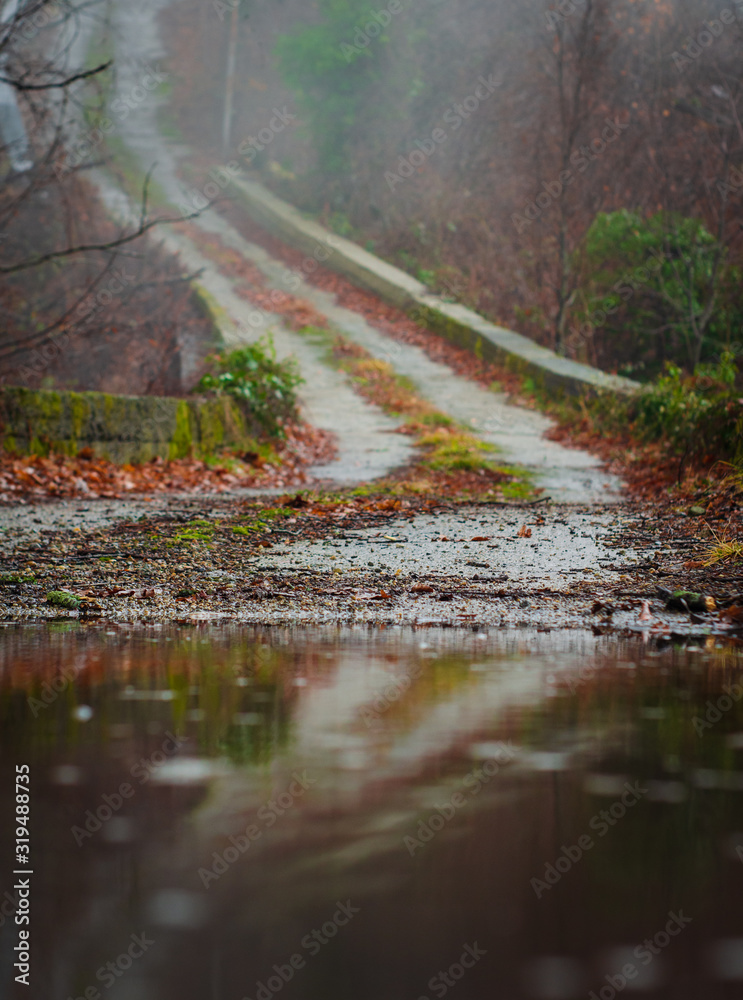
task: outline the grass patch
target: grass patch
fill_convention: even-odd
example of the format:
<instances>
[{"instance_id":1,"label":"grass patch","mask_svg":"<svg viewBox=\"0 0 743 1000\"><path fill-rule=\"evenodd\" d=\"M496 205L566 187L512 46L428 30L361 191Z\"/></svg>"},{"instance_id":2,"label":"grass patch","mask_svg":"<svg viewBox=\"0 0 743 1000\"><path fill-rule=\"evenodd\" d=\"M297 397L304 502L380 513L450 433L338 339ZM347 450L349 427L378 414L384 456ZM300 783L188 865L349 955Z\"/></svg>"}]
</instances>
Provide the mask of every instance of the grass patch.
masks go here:
<instances>
[{"instance_id":1,"label":"grass patch","mask_svg":"<svg viewBox=\"0 0 743 1000\"><path fill-rule=\"evenodd\" d=\"M423 464L436 471L477 471L481 469L495 471L497 466L485 456L492 455L493 450L486 444L466 433L442 426L434 432L421 436L418 440L419 445L430 450Z\"/></svg>"},{"instance_id":2,"label":"grass patch","mask_svg":"<svg viewBox=\"0 0 743 1000\"><path fill-rule=\"evenodd\" d=\"M704 566L707 567L715 565L721 562L734 562L743 561L743 542L736 540L731 541L723 541L710 548L704 561Z\"/></svg>"},{"instance_id":3,"label":"grass patch","mask_svg":"<svg viewBox=\"0 0 743 1000\"><path fill-rule=\"evenodd\" d=\"M270 531L271 523L289 516L294 513L290 508L282 507L270 507L261 509L259 516L250 516L249 522L244 525L237 525L232 528L233 534L244 535L249 535L258 532L263 532Z\"/></svg>"},{"instance_id":4,"label":"grass patch","mask_svg":"<svg viewBox=\"0 0 743 1000\"><path fill-rule=\"evenodd\" d=\"M187 528L179 532L171 539L167 543L168 546L180 545L189 545L193 543L210 543L213 539L216 529L216 525L211 521L204 519L193 519Z\"/></svg>"},{"instance_id":5,"label":"grass patch","mask_svg":"<svg viewBox=\"0 0 743 1000\"><path fill-rule=\"evenodd\" d=\"M734 531L729 524L718 534L714 529L710 528L715 541L707 550L703 558L703 566L710 567L722 563L737 563L743 561L743 542L738 537L734 537Z\"/></svg>"},{"instance_id":6,"label":"grass patch","mask_svg":"<svg viewBox=\"0 0 743 1000\"><path fill-rule=\"evenodd\" d=\"M397 374L390 363L373 357L362 347L331 330L310 326L299 331L304 335L327 346L329 363L348 374L359 394L392 416L404 418L404 431L412 437L421 452L418 462L401 474L353 491L352 495L361 496L385 492L395 495L410 493L421 495L438 491L453 499L458 495L471 499L506 495L503 488L508 487L510 496L526 497L532 492L528 476L523 470L502 466L495 459L498 450L474 437L466 428L419 396L411 380Z\"/></svg>"}]
</instances>

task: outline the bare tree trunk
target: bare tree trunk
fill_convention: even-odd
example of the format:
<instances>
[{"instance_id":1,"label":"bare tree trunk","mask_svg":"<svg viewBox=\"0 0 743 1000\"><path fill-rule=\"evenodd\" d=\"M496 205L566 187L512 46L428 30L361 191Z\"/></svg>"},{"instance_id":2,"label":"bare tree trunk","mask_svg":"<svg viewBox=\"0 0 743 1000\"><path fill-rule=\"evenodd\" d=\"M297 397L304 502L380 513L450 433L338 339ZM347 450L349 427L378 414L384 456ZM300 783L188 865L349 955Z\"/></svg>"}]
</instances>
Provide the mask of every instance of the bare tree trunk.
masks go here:
<instances>
[{"instance_id":1,"label":"bare tree trunk","mask_svg":"<svg viewBox=\"0 0 743 1000\"><path fill-rule=\"evenodd\" d=\"M229 156L231 136L234 101L235 80L237 45L239 29L238 6L232 8L230 23L226 75L225 94L222 133L223 152L225 156Z\"/></svg>"}]
</instances>

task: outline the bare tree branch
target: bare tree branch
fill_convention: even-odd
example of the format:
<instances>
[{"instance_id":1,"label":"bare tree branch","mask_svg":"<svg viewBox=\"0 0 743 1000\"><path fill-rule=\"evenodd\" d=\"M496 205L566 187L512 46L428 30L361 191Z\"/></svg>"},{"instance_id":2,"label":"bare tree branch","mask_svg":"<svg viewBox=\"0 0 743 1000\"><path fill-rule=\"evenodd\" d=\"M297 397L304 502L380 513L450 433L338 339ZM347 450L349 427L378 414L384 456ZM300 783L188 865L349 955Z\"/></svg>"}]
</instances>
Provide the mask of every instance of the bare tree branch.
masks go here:
<instances>
[{"instance_id":1,"label":"bare tree branch","mask_svg":"<svg viewBox=\"0 0 743 1000\"><path fill-rule=\"evenodd\" d=\"M25 83L20 79L15 79L11 77L0 77L0 81L8 84L17 90L26 92L31 91L47 91L51 89L63 89L78 81L90 78L101 73L114 64L112 59L94 68L74 74L61 81L44 84L31 84Z\"/></svg>"}]
</instances>

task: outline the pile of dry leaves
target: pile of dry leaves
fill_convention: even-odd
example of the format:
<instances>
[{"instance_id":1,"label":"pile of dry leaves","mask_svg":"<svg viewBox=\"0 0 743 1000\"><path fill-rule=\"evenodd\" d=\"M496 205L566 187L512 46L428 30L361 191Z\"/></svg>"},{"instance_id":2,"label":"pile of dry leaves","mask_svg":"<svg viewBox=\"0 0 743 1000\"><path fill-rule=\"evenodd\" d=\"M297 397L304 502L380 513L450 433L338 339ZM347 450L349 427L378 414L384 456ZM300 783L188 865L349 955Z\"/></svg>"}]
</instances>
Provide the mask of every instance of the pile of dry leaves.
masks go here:
<instances>
[{"instance_id":1,"label":"pile of dry leaves","mask_svg":"<svg viewBox=\"0 0 743 1000\"><path fill-rule=\"evenodd\" d=\"M0 455L0 503L14 504L49 498L94 498L117 499L128 494L162 491L216 493L234 489L259 487L264 488L300 486L311 481L309 466L330 462L335 452L332 435L304 424L287 427L285 440L277 445L274 460L266 461L256 453L228 456L220 463L208 463L192 459L165 460L157 458L140 465L119 465L95 456L90 449L84 449L75 457L53 454L47 457Z\"/></svg>"}]
</instances>

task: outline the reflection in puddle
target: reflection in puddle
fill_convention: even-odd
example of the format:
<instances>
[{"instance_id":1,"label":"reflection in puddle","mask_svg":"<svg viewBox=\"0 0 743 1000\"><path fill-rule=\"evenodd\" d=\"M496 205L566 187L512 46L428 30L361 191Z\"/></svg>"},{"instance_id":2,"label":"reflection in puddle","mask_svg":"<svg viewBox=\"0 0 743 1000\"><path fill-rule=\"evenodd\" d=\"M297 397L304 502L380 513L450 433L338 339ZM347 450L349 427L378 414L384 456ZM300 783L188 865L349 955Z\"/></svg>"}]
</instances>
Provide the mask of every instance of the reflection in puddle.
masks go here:
<instances>
[{"instance_id":1,"label":"reflection in puddle","mask_svg":"<svg viewBox=\"0 0 743 1000\"><path fill-rule=\"evenodd\" d=\"M638 992L647 997L734 997L743 987L743 661L735 648L668 649L578 633L492 633L459 630L15 628L0 631L1 794L0 995L14 996L13 784L16 764L29 763L32 776L32 987L17 994L53 1000L192 1000L294 1000L494 997L557 1000Z\"/></svg>"}]
</instances>

